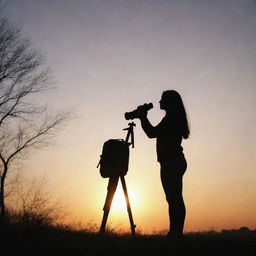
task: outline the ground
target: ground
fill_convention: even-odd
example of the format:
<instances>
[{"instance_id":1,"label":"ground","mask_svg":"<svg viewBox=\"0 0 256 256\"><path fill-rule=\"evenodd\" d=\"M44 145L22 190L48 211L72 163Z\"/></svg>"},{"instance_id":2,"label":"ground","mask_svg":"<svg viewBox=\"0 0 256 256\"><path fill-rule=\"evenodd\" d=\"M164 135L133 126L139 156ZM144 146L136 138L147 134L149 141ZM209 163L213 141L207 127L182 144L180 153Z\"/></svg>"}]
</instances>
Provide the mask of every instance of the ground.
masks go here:
<instances>
[{"instance_id":1,"label":"ground","mask_svg":"<svg viewBox=\"0 0 256 256\"><path fill-rule=\"evenodd\" d=\"M127 234L116 234L112 232L101 235L97 233L85 231L73 231L67 228L60 227L34 226L12 225L1 226L0 236L1 234L1 243L0 252L5 251L6 255L48 255L119 255L160 255L164 254L169 255L230 255L256 256L256 231L245 230L247 229L229 231L215 232L187 233L182 240L176 241L169 239L162 235L145 235L141 234L134 236Z\"/></svg>"}]
</instances>

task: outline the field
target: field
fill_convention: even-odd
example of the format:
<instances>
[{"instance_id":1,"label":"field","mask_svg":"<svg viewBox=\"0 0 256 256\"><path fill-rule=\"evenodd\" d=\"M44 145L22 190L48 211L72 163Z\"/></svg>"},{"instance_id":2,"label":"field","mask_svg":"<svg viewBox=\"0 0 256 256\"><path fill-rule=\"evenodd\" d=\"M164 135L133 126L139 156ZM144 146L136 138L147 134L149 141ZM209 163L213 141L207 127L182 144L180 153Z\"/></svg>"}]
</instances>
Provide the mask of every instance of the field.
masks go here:
<instances>
[{"instance_id":1,"label":"field","mask_svg":"<svg viewBox=\"0 0 256 256\"><path fill-rule=\"evenodd\" d=\"M162 235L145 235L141 234L134 236L127 234L117 234L112 232L101 235L95 232L83 231L72 231L70 228L58 227L36 226L12 225L1 226L0 236L1 234L0 247L1 256L4 251L6 255L135 255L160 255L164 254L169 255L230 255L256 256L256 231L252 231L245 229L228 231L216 232L187 233L182 241L173 241Z\"/></svg>"}]
</instances>

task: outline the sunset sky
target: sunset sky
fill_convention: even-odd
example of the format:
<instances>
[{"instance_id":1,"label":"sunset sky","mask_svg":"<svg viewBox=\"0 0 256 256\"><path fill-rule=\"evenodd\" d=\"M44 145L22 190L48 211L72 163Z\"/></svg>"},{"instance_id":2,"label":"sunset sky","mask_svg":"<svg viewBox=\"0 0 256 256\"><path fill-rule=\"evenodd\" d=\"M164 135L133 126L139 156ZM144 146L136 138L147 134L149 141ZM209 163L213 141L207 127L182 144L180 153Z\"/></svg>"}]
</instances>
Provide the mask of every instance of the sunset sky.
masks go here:
<instances>
[{"instance_id":1,"label":"sunset sky","mask_svg":"<svg viewBox=\"0 0 256 256\"><path fill-rule=\"evenodd\" d=\"M188 115L191 127L191 137L182 143L189 167L184 177L184 197L187 208L185 231L238 228L244 226L256 229L256 113L256 2L252 0L72 0L12 0L7 2L4 12L12 21L23 28L23 34L31 38L33 46L40 49L44 55L47 63L53 71L56 89L43 94L40 99L42 103L46 102L58 109L72 108L77 117L57 137L56 144L42 151L35 151L23 164L24 173L33 177L48 176L49 188L54 198L60 198L67 207L72 219L85 222L89 221L100 225L108 180L101 178L97 166L104 141L113 138L125 138L126 133L122 129L127 127L128 122L124 118L124 113L132 110L141 104L151 102L155 105L148 115L153 124L158 124L165 113L159 109L159 101L163 90L174 89L181 93ZM135 148L131 150L129 170L126 179L135 223L144 233L168 229L168 216L164 193L160 181L159 168L155 151L155 140L147 138L136 119L135 136ZM129 221L121 191L118 189L109 217L109 222L113 226L129 227Z\"/></svg>"}]
</instances>

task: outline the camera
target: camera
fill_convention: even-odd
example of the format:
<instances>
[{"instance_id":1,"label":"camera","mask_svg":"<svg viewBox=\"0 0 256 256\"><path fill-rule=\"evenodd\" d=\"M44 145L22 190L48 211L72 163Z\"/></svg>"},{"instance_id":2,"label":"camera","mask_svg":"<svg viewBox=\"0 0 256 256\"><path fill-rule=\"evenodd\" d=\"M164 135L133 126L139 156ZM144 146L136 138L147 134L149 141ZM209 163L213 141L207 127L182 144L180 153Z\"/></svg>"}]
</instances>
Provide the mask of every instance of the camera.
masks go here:
<instances>
[{"instance_id":1,"label":"camera","mask_svg":"<svg viewBox=\"0 0 256 256\"><path fill-rule=\"evenodd\" d=\"M141 115L140 116L141 112L145 112L153 108L153 104L151 103L146 103L143 105L141 105L137 107L138 108L131 112L126 112L125 115L125 119L128 120L136 118L139 118Z\"/></svg>"}]
</instances>

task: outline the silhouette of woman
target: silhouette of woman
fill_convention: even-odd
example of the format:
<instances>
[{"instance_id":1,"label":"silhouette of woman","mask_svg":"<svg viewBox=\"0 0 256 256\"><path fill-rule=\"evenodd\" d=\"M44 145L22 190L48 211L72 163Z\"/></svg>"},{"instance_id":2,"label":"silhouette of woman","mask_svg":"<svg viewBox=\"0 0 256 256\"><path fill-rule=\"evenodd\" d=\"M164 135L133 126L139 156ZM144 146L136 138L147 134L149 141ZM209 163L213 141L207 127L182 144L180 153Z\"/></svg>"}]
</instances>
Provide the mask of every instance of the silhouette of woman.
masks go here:
<instances>
[{"instance_id":1,"label":"silhouette of woman","mask_svg":"<svg viewBox=\"0 0 256 256\"><path fill-rule=\"evenodd\" d=\"M180 94L173 90L168 90L163 92L160 102L160 109L165 110L166 114L159 124L156 127L152 126L147 117L147 111L141 111L139 119L140 119L142 128L149 138L157 138L157 143L156 147L157 151L157 158L161 168L161 181L169 207L170 230L167 236L170 237L177 237L182 236L186 212L182 194L182 179L187 167L187 163L183 153L183 149L181 145L182 139L186 139L189 137L190 131L186 113Z\"/></svg>"}]
</instances>

